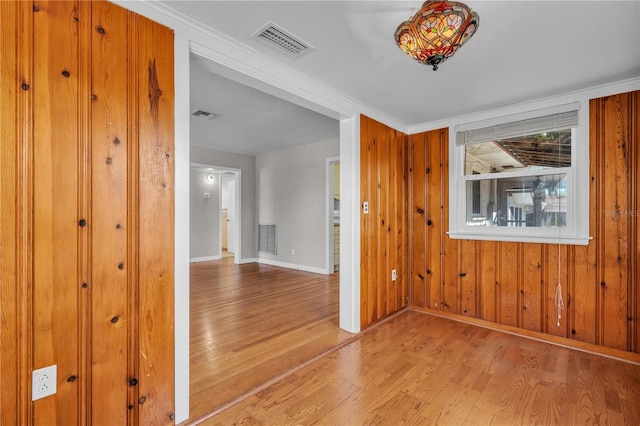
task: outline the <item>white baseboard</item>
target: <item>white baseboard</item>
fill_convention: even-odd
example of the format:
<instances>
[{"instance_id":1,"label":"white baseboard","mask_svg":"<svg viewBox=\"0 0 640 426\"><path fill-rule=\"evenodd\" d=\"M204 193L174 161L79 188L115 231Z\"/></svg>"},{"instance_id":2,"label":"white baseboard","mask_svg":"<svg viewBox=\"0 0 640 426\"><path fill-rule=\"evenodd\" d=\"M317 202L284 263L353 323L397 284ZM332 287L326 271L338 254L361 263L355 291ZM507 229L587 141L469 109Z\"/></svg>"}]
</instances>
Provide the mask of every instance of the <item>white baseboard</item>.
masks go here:
<instances>
[{"instance_id":1,"label":"white baseboard","mask_svg":"<svg viewBox=\"0 0 640 426\"><path fill-rule=\"evenodd\" d=\"M190 263L206 261L215 260L219 260L223 257L220 255L216 255L214 256L207 256L194 258L190 258L189 261Z\"/></svg>"},{"instance_id":2,"label":"white baseboard","mask_svg":"<svg viewBox=\"0 0 640 426\"><path fill-rule=\"evenodd\" d=\"M240 264L257 263L259 260L257 258L253 258L241 259L236 258L235 263L236 264Z\"/></svg>"},{"instance_id":3,"label":"white baseboard","mask_svg":"<svg viewBox=\"0 0 640 426\"><path fill-rule=\"evenodd\" d=\"M264 264L286 268L291 269L314 273L325 275L330 275L326 268L321 268L295 264L267 259L259 258L257 262Z\"/></svg>"}]
</instances>

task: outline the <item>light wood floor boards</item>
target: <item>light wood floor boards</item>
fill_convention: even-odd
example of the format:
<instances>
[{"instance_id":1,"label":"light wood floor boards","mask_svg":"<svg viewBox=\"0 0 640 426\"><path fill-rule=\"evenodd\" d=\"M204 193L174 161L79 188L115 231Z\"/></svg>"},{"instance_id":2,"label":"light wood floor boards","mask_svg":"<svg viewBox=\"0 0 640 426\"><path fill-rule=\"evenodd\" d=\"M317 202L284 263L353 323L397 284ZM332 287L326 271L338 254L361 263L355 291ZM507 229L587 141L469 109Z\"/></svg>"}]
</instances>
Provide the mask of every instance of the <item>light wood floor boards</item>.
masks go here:
<instances>
[{"instance_id":1,"label":"light wood floor boards","mask_svg":"<svg viewBox=\"0 0 640 426\"><path fill-rule=\"evenodd\" d=\"M327 276L257 264L235 265L233 258L191 264L190 345L190 419L197 419L218 407L349 339L352 335L339 329L338 310L338 275Z\"/></svg>"},{"instance_id":2,"label":"light wood floor boards","mask_svg":"<svg viewBox=\"0 0 640 426\"><path fill-rule=\"evenodd\" d=\"M526 424L583 425L589 424L640 425L640 366L568 349L413 311L406 311L364 333L358 339L306 365L203 423L207 425L288 425L292 424L347 425L378 424L513 425Z\"/></svg>"}]
</instances>

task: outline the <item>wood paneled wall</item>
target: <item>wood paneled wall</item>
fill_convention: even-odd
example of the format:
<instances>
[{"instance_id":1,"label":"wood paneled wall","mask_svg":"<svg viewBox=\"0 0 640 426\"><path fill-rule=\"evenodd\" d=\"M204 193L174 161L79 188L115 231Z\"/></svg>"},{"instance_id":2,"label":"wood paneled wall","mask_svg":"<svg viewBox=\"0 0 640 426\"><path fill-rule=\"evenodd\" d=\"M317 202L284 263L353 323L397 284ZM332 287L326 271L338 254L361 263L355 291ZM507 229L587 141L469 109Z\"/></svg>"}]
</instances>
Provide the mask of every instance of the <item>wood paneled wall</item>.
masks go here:
<instances>
[{"instance_id":1,"label":"wood paneled wall","mask_svg":"<svg viewBox=\"0 0 640 426\"><path fill-rule=\"evenodd\" d=\"M626 351L639 352L640 331L638 324L640 293L638 278L640 261L639 210L640 171L638 121L638 91L592 100L590 106L590 234L594 237L588 246L580 246L460 240L452 240L445 234L448 227L448 138L446 129L409 136L409 225L411 306L468 317ZM559 326L554 298L558 277L558 264L565 307Z\"/></svg>"},{"instance_id":2,"label":"wood paneled wall","mask_svg":"<svg viewBox=\"0 0 640 426\"><path fill-rule=\"evenodd\" d=\"M174 383L173 280L173 115L173 34L169 29L104 1L43 1L0 1L1 87L0 207L2 214L0 241L1 374L0 389L0 424L173 424ZM31 370L57 364L57 394L31 403Z\"/></svg>"},{"instance_id":3,"label":"wood paneled wall","mask_svg":"<svg viewBox=\"0 0 640 426\"><path fill-rule=\"evenodd\" d=\"M361 116L361 207L364 202L368 203L369 214L362 214L361 229L361 329L408 305L408 258L406 177L407 163L406 135L379 123L365 116ZM397 279L392 281L392 269L397 271Z\"/></svg>"}]
</instances>

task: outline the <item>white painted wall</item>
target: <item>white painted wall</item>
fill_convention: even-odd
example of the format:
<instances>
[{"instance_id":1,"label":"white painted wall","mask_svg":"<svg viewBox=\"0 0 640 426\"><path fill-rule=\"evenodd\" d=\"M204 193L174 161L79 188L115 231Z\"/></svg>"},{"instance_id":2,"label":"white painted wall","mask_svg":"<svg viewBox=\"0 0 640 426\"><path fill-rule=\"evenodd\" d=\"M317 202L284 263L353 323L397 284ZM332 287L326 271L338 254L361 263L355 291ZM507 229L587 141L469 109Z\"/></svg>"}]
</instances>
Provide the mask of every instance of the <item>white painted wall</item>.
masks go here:
<instances>
[{"instance_id":1,"label":"white painted wall","mask_svg":"<svg viewBox=\"0 0 640 426\"><path fill-rule=\"evenodd\" d=\"M240 170L240 187L241 222L239 232L239 237L241 241L239 253L236 253L236 263L243 263L256 261L257 257L256 186L255 170L256 160L254 156L233 153L206 148L192 145L190 151L190 157L192 163L204 164L213 166L224 167ZM192 141L192 143L197 143L197 141Z\"/></svg>"},{"instance_id":2,"label":"white painted wall","mask_svg":"<svg viewBox=\"0 0 640 426\"><path fill-rule=\"evenodd\" d=\"M339 138L293 147L288 149L261 154L256 157L256 170L259 213L259 224L277 224L277 255L257 253L261 262L268 263L320 273L329 273L326 268L326 220L327 215L326 200L326 159L339 156Z\"/></svg>"},{"instance_id":3,"label":"white painted wall","mask_svg":"<svg viewBox=\"0 0 640 426\"><path fill-rule=\"evenodd\" d=\"M194 170L190 170L190 223L189 256L191 262L218 259L221 257L220 248L220 235L219 231L220 223L220 174ZM214 182L207 182L206 177L212 173L215 178ZM205 198L204 193L209 194L209 198Z\"/></svg>"}]
</instances>

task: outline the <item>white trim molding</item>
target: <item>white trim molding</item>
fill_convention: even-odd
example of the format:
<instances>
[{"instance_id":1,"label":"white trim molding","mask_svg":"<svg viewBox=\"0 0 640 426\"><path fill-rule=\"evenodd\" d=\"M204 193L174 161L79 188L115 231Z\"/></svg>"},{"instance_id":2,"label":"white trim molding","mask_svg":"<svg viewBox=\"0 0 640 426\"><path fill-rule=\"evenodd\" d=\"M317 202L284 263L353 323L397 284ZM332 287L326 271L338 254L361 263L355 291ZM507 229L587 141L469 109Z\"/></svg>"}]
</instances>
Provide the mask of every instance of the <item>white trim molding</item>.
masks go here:
<instances>
[{"instance_id":1,"label":"white trim molding","mask_svg":"<svg viewBox=\"0 0 640 426\"><path fill-rule=\"evenodd\" d=\"M270 259L260 258L257 263L264 264L279 267L313 273L325 275L330 275L326 268L321 268L303 265L294 264L292 263L273 260Z\"/></svg>"},{"instance_id":2,"label":"white trim molding","mask_svg":"<svg viewBox=\"0 0 640 426\"><path fill-rule=\"evenodd\" d=\"M203 262L204 261L218 260L222 259L222 256L220 255L216 255L212 256L206 256L194 258L190 258L189 261L191 263Z\"/></svg>"}]
</instances>

